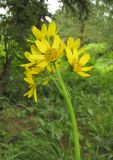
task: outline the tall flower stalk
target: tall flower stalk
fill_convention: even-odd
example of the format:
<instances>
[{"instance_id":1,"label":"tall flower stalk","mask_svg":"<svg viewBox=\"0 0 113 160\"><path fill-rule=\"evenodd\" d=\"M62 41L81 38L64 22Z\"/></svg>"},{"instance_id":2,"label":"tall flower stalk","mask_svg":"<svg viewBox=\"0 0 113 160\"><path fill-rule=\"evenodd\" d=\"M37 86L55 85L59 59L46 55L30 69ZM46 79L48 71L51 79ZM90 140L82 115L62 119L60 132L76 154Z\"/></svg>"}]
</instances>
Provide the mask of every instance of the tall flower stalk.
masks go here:
<instances>
[{"instance_id":1,"label":"tall flower stalk","mask_svg":"<svg viewBox=\"0 0 113 160\"><path fill-rule=\"evenodd\" d=\"M57 33L57 29L56 25L54 21L51 21L49 25L43 24L41 30L40 30L34 26L32 28L33 35L34 35L36 39L32 42L31 48L31 52L26 51L24 54L27 59L29 62L21 65L25 70L24 75L25 73L25 78L23 79L27 82L29 89L24 95L24 96L28 96L28 98L34 97L35 102L38 102L37 93L37 87L40 85L47 85L50 80L53 80L57 86L59 90L63 95L65 99L70 115L73 131L74 140L75 148L74 153L75 151L75 159L73 160L81 160L80 155L80 151L79 138L77 124L75 116L73 107L71 102L69 93L65 86L65 85L61 77L60 70L60 69L64 71L62 72L67 72L68 69L70 72L74 72L85 78L90 76L91 75L85 72L92 70L92 66L85 66L89 60L91 56L87 53L85 53L85 48L80 48L80 38L75 41L73 37L68 38L66 43L63 42L63 41ZM54 80L53 76L56 76L58 81ZM30 39L29 42L31 41Z\"/></svg>"},{"instance_id":2,"label":"tall flower stalk","mask_svg":"<svg viewBox=\"0 0 113 160\"><path fill-rule=\"evenodd\" d=\"M67 105L71 120L73 131L74 140L75 150L74 148L75 152L75 156L74 154L75 157L75 160L81 160L80 155L80 151L79 138L77 124L75 116L73 107L70 99L69 92L67 90L67 88L66 88L61 76L59 70L57 70L57 74L58 82L62 91L62 93L65 99Z\"/></svg>"}]
</instances>

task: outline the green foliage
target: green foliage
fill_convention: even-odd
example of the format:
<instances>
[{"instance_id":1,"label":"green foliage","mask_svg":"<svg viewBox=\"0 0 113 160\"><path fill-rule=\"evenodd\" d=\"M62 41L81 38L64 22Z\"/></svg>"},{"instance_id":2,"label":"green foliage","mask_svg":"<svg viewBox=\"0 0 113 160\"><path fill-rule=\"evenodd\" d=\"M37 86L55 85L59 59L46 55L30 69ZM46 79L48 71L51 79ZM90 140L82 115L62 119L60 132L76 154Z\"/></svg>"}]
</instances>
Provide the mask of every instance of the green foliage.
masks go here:
<instances>
[{"instance_id":1,"label":"green foliage","mask_svg":"<svg viewBox=\"0 0 113 160\"><path fill-rule=\"evenodd\" d=\"M90 6L91 2L88 0L83 1L81 0L60 0L61 3L62 1L64 5L63 6L64 9L65 7L68 12L69 10L75 15L79 15L79 17L80 19L84 17L85 18L87 18L90 12Z\"/></svg>"},{"instance_id":2,"label":"green foliage","mask_svg":"<svg viewBox=\"0 0 113 160\"><path fill-rule=\"evenodd\" d=\"M103 43L98 44L100 43L95 44L97 43L92 43L88 45L87 44L86 48L89 53L98 59L98 57L101 57L106 56L107 51L108 53L108 48L107 44Z\"/></svg>"},{"instance_id":3,"label":"green foliage","mask_svg":"<svg viewBox=\"0 0 113 160\"><path fill-rule=\"evenodd\" d=\"M92 43L90 44L89 44L85 46L86 48L86 52L90 53L91 57L91 59L90 64L91 62L94 66L96 62L97 64L97 61L100 61L104 59L102 58L108 58L109 53L110 55L109 46L105 43Z\"/></svg>"},{"instance_id":4,"label":"green foliage","mask_svg":"<svg viewBox=\"0 0 113 160\"><path fill-rule=\"evenodd\" d=\"M62 118L61 113L59 114L58 110L55 110L53 106L50 109L49 103L51 103L47 100L43 101L47 104L48 102L48 104L45 109L45 103L41 106L41 102L40 105L41 108L38 109L34 107L27 107L23 105L19 104L20 110L19 108L15 110L13 109L5 109L4 112L1 112L2 122L4 119L6 126L5 124L4 131L2 127L2 133L1 133L4 140L4 143L2 143L1 148L1 156L3 160L5 160L7 155L9 159L13 157L16 157L16 159L23 159L27 160L29 156L29 159L48 159L46 160L53 159L63 159L67 160L68 159L67 154L64 149L64 147L67 147L68 142L65 142L65 139L63 140L64 135L68 130L66 128L62 133L62 128L67 124L63 122ZM63 107L61 110L62 114L63 112ZM2 117L5 116L5 119ZM8 147L3 147L3 146L7 146ZM61 108L60 106L57 108ZM12 131L13 128L13 133Z\"/></svg>"},{"instance_id":5,"label":"green foliage","mask_svg":"<svg viewBox=\"0 0 113 160\"><path fill-rule=\"evenodd\" d=\"M67 35L65 36L70 35L75 37L80 37L82 40L82 44L91 43L108 43L112 50L113 38L113 28L112 30L113 22L113 6L109 3L105 2L101 0L96 0L95 2L93 1L87 1L82 3L82 1L79 2L83 4L82 5L85 3L90 3L89 7L90 9L90 14L85 17L85 15L84 13L81 19L79 16L79 14L72 14L71 12L64 9L64 10L57 12L56 13L55 17L60 29L60 31L64 38L65 33ZM72 1L72 6L74 2L76 3L76 1ZM76 4L74 6L75 8L77 7ZM62 20L63 18L63 22L62 24ZM76 9L75 10L76 13ZM85 9L85 6L84 7Z\"/></svg>"}]
</instances>

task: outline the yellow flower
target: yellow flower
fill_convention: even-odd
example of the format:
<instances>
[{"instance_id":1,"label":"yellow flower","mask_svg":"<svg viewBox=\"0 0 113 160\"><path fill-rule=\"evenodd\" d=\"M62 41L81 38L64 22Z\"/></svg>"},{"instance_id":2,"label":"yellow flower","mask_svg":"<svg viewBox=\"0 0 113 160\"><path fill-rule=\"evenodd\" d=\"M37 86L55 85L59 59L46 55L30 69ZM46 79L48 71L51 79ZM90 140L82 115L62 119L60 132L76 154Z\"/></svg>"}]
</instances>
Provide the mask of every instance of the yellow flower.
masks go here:
<instances>
[{"instance_id":1,"label":"yellow flower","mask_svg":"<svg viewBox=\"0 0 113 160\"><path fill-rule=\"evenodd\" d=\"M56 32L56 25L54 21L51 21L49 25L48 24L48 28L47 29L47 25L44 23L41 28L41 29L40 31L37 27L33 26L32 28L32 31L34 35L36 38L41 40L42 39L46 37L48 37L55 36Z\"/></svg>"},{"instance_id":2,"label":"yellow flower","mask_svg":"<svg viewBox=\"0 0 113 160\"><path fill-rule=\"evenodd\" d=\"M35 74L37 72L44 71L44 70L47 66L48 71L54 73L55 71L55 70L54 66L52 62L54 62L60 57L63 52L64 46L65 48L64 43L59 37L56 33L56 25L54 21L51 21L49 25L48 26L44 23L42 26L41 30L40 30L34 26L32 27L32 31L34 35L37 39L35 42L35 45L32 45L31 48L31 53L29 52L25 52L24 54L27 59L28 59L29 63L20 65L23 67L33 73L30 74ZM32 68L32 72L31 70Z\"/></svg>"},{"instance_id":3,"label":"yellow flower","mask_svg":"<svg viewBox=\"0 0 113 160\"><path fill-rule=\"evenodd\" d=\"M63 53L64 46L63 46L61 41L58 35L55 35L54 39L53 37L53 42L49 41L45 39L41 40L42 41L36 40L36 42L35 43L37 47L41 54L40 55L32 54L29 55L28 58L31 62L34 61L36 62L36 66L40 68L42 71L46 66L48 70L54 71L54 69L52 63L53 62L55 62Z\"/></svg>"},{"instance_id":4,"label":"yellow flower","mask_svg":"<svg viewBox=\"0 0 113 160\"><path fill-rule=\"evenodd\" d=\"M80 54L77 50L78 49L73 49L73 51L71 51L67 46L66 51L67 58L69 62L73 68L73 71L77 73L83 77L88 77L91 75L87 73L84 73L91 70L93 66L88 67L84 67L85 64L89 61L90 57L90 55L88 54L84 54L84 55L80 57L79 58Z\"/></svg>"},{"instance_id":5,"label":"yellow flower","mask_svg":"<svg viewBox=\"0 0 113 160\"><path fill-rule=\"evenodd\" d=\"M26 72L26 78L23 79L29 84L29 86L30 90L24 94L24 96L28 96L28 98L31 98L33 95L34 97L35 102L37 102L37 96L36 89L36 85L31 74L29 73L31 72Z\"/></svg>"},{"instance_id":6,"label":"yellow flower","mask_svg":"<svg viewBox=\"0 0 113 160\"><path fill-rule=\"evenodd\" d=\"M26 58L29 62L25 64L20 65L25 68L25 76L24 80L28 83L29 90L24 94L24 96L28 96L28 98L34 97L35 102L37 102L37 96L36 89L37 85L32 77L38 75L37 80L38 80L38 84L47 85L50 79L48 72L44 72L46 68L50 73L55 73L58 68L62 66L64 60L65 62L65 58L61 58L64 56L64 48L66 51L66 55L69 62L73 69L73 71L84 77L88 77L91 76L87 73L84 72L90 71L92 68L92 66L88 67L84 67L84 65L88 62L90 58L90 54L85 54L81 57L81 53L83 53L85 49L84 48L80 48L80 38L75 41L73 37L69 37L66 45L60 38L57 34L56 24L52 20L48 26L44 23L41 28L40 30L34 26L32 27L32 31L36 39L31 47L31 51L30 52L26 51L24 54Z\"/></svg>"}]
</instances>

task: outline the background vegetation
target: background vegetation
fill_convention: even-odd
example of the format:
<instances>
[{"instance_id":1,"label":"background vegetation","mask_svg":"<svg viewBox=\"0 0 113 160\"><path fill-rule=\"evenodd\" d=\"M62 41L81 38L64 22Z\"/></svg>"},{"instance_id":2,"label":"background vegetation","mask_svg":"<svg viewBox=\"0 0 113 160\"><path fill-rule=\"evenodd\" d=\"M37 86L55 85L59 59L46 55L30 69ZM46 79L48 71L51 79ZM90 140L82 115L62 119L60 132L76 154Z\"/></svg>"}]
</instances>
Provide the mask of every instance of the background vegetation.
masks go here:
<instances>
[{"instance_id":1,"label":"background vegetation","mask_svg":"<svg viewBox=\"0 0 113 160\"><path fill-rule=\"evenodd\" d=\"M80 37L83 45L87 48L87 52L91 54L91 60L90 62L94 67L90 78L84 79L72 73L70 77L69 73L64 73L63 77L69 89L77 118L80 135L80 140L82 156L82 160L113 160L113 117L112 119L113 111L113 26L113 5L112 0L60 0L63 4L62 8L56 11L56 12L53 16L48 9L47 4L44 0L0 0L0 7L6 9L7 13L0 16L0 36L1 40L0 45L0 159L5 160L72 160L73 154L73 138L70 120L67 109L65 107L63 98L59 93L52 82L45 88L38 88L38 103L36 104L32 101L22 96L27 88L23 80L23 70L20 66L20 64L24 63L24 51L29 49L29 45L26 39L33 39L31 32L31 26L36 25L39 29L44 20L48 24L47 17L54 19L58 27L58 31L63 39L66 40L69 35L73 36L75 38Z\"/></svg>"}]
</instances>

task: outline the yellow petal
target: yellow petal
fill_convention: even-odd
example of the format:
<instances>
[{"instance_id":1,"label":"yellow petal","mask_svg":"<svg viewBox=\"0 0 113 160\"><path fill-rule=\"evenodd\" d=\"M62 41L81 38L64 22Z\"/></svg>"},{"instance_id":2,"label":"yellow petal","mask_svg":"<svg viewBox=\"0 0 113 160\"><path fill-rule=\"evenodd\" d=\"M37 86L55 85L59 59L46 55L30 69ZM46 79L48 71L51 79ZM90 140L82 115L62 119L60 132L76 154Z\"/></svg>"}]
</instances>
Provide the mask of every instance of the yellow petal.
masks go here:
<instances>
[{"instance_id":1,"label":"yellow petal","mask_svg":"<svg viewBox=\"0 0 113 160\"><path fill-rule=\"evenodd\" d=\"M27 69L29 69L27 68L31 66L35 63L29 63L20 65L21 67L25 67Z\"/></svg>"},{"instance_id":2,"label":"yellow petal","mask_svg":"<svg viewBox=\"0 0 113 160\"><path fill-rule=\"evenodd\" d=\"M33 89L32 88L22 96L28 96L28 98L32 97L33 93Z\"/></svg>"},{"instance_id":3,"label":"yellow petal","mask_svg":"<svg viewBox=\"0 0 113 160\"><path fill-rule=\"evenodd\" d=\"M33 58L31 58L33 56L30 52L26 52L24 54L26 58L31 62L31 65L32 63L34 64L35 62ZM36 56L34 55L34 56ZM30 65L29 65L30 66ZM26 67L27 67L27 66Z\"/></svg>"},{"instance_id":4,"label":"yellow petal","mask_svg":"<svg viewBox=\"0 0 113 160\"><path fill-rule=\"evenodd\" d=\"M56 30L56 25L54 21L51 21L48 27L48 36L51 36L55 34Z\"/></svg>"},{"instance_id":5,"label":"yellow petal","mask_svg":"<svg viewBox=\"0 0 113 160\"><path fill-rule=\"evenodd\" d=\"M41 31L44 38L47 34L47 27L45 23L42 25Z\"/></svg>"},{"instance_id":6,"label":"yellow petal","mask_svg":"<svg viewBox=\"0 0 113 160\"><path fill-rule=\"evenodd\" d=\"M30 52L26 51L24 54L25 57L31 62L32 62L29 58L29 56L32 54Z\"/></svg>"},{"instance_id":7,"label":"yellow petal","mask_svg":"<svg viewBox=\"0 0 113 160\"><path fill-rule=\"evenodd\" d=\"M28 97L29 98L31 98L33 96L34 92L34 87L33 87L29 90Z\"/></svg>"},{"instance_id":8,"label":"yellow petal","mask_svg":"<svg viewBox=\"0 0 113 160\"><path fill-rule=\"evenodd\" d=\"M33 85L34 84L34 80L29 78L24 78L24 80L28 83Z\"/></svg>"},{"instance_id":9,"label":"yellow petal","mask_svg":"<svg viewBox=\"0 0 113 160\"><path fill-rule=\"evenodd\" d=\"M67 46L66 51L67 58L70 64L72 64L73 59L72 56L72 52L71 51Z\"/></svg>"},{"instance_id":10,"label":"yellow petal","mask_svg":"<svg viewBox=\"0 0 113 160\"><path fill-rule=\"evenodd\" d=\"M30 54L29 59L39 61L41 61L45 59L45 56L43 55L31 55Z\"/></svg>"},{"instance_id":11,"label":"yellow petal","mask_svg":"<svg viewBox=\"0 0 113 160\"><path fill-rule=\"evenodd\" d=\"M82 72L77 72L80 76L85 77L90 77L90 74L89 74Z\"/></svg>"},{"instance_id":12,"label":"yellow petal","mask_svg":"<svg viewBox=\"0 0 113 160\"><path fill-rule=\"evenodd\" d=\"M39 70L35 71L30 71L32 75L33 74L38 74L42 71L37 71Z\"/></svg>"},{"instance_id":13,"label":"yellow petal","mask_svg":"<svg viewBox=\"0 0 113 160\"><path fill-rule=\"evenodd\" d=\"M22 96L27 96L29 94L29 90L28 92L27 92Z\"/></svg>"},{"instance_id":14,"label":"yellow petal","mask_svg":"<svg viewBox=\"0 0 113 160\"><path fill-rule=\"evenodd\" d=\"M48 50L50 48L50 44L49 43L46 39L42 39L42 42L46 47Z\"/></svg>"},{"instance_id":15,"label":"yellow petal","mask_svg":"<svg viewBox=\"0 0 113 160\"><path fill-rule=\"evenodd\" d=\"M37 65L37 66L41 68L42 69L46 67L48 63L45 61L42 62Z\"/></svg>"},{"instance_id":16,"label":"yellow petal","mask_svg":"<svg viewBox=\"0 0 113 160\"><path fill-rule=\"evenodd\" d=\"M31 74L39 74L42 70L38 67L32 67L30 71Z\"/></svg>"},{"instance_id":17,"label":"yellow petal","mask_svg":"<svg viewBox=\"0 0 113 160\"><path fill-rule=\"evenodd\" d=\"M29 80L26 78L24 78L25 81L29 83Z\"/></svg>"},{"instance_id":18,"label":"yellow petal","mask_svg":"<svg viewBox=\"0 0 113 160\"><path fill-rule=\"evenodd\" d=\"M84 71L89 71L94 67L92 66L88 67L82 67L81 70Z\"/></svg>"},{"instance_id":19,"label":"yellow petal","mask_svg":"<svg viewBox=\"0 0 113 160\"><path fill-rule=\"evenodd\" d=\"M82 66L86 64L89 60L90 59L90 55L88 54L83 55L80 59L80 63Z\"/></svg>"},{"instance_id":20,"label":"yellow petal","mask_svg":"<svg viewBox=\"0 0 113 160\"><path fill-rule=\"evenodd\" d=\"M58 35L56 35L54 39L54 41L52 47L53 48L58 49L59 47L60 39Z\"/></svg>"},{"instance_id":21,"label":"yellow petal","mask_svg":"<svg viewBox=\"0 0 113 160\"><path fill-rule=\"evenodd\" d=\"M32 45L31 48L31 53L35 55L36 53L36 55L41 53L39 52L38 48L34 45Z\"/></svg>"},{"instance_id":22,"label":"yellow petal","mask_svg":"<svg viewBox=\"0 0 113 160\"><path fill-rule=\"evenodd\" d=\"M36 40L36 43L35 41L36 45L41 52L44 53L47 51L47 47L41 42L42 41Z\"/></svg>"},{"instance_id":23,"label":"yellow petal","mask_svg":"<svg viewBox=\"0 0 113 160\"><path fill-rule=\"evenodd\" d=\"M41 37L41 32L37 27L33 26L32 28L32 32L36 38L40 39Z\"/></svg>"},{"instance_id":24,"label":"yellow petal","mask_svg":"<svg viewBox=\"0 0 113 160\"><path fill-rule=\"evenodd\" d=\"M26 72L25 70L25 74L28 79L29 79L29 78L33 80L32 77L32 75L28 69Z\"/></svg>"},{"instance_id":25,"label":"yellow petal","mask_svg":"<svg viewBox=\"0 0 113 160\"><path fill-rule=\"evenodd\" d=\"M74 45L75 46L73 47L78 49L80 46L80 39L79 38L75 41Z\"/></svg>"},{"instance_id":26,"label":"yellow petal","mask_svg":"<svg viewBox=\"0 0 113 160\"><path fill-rule=\"evenodd\" d=\"M67 41L67 46L70 48L72 48L74 44L74 40L73 37L69 37Z\"/></svg>"},{"instance_id":27,"label":"yellow petal","mask_svg":"<svg viewBox=\"0 0 113 160\"><path fill-rule=\"evenodd\" d=\"M76 48L74 48L72 58L73 59L77 61L78 59L78 53Z\"/></svg>"},{"instance_id":28,"label":"yellow petal","mask_svg":"<svg viewBox=\"0 0 113 160\"><path fill-rule=\"evenodd\" d=\"M85 48L82 48L78 50L78 54L80 54L84 52L85 50Z\"/></svg>"},{"instance_id":29,"label":"yellow petal","mask_svg":"<svg viewBox=\"0 0 113 160\"><path fill-rule=\"evenodd\" d=\"M35 102L37 102L37 98L36 87L34 90L34 98Z\"/></svg>"}]
</instances>

